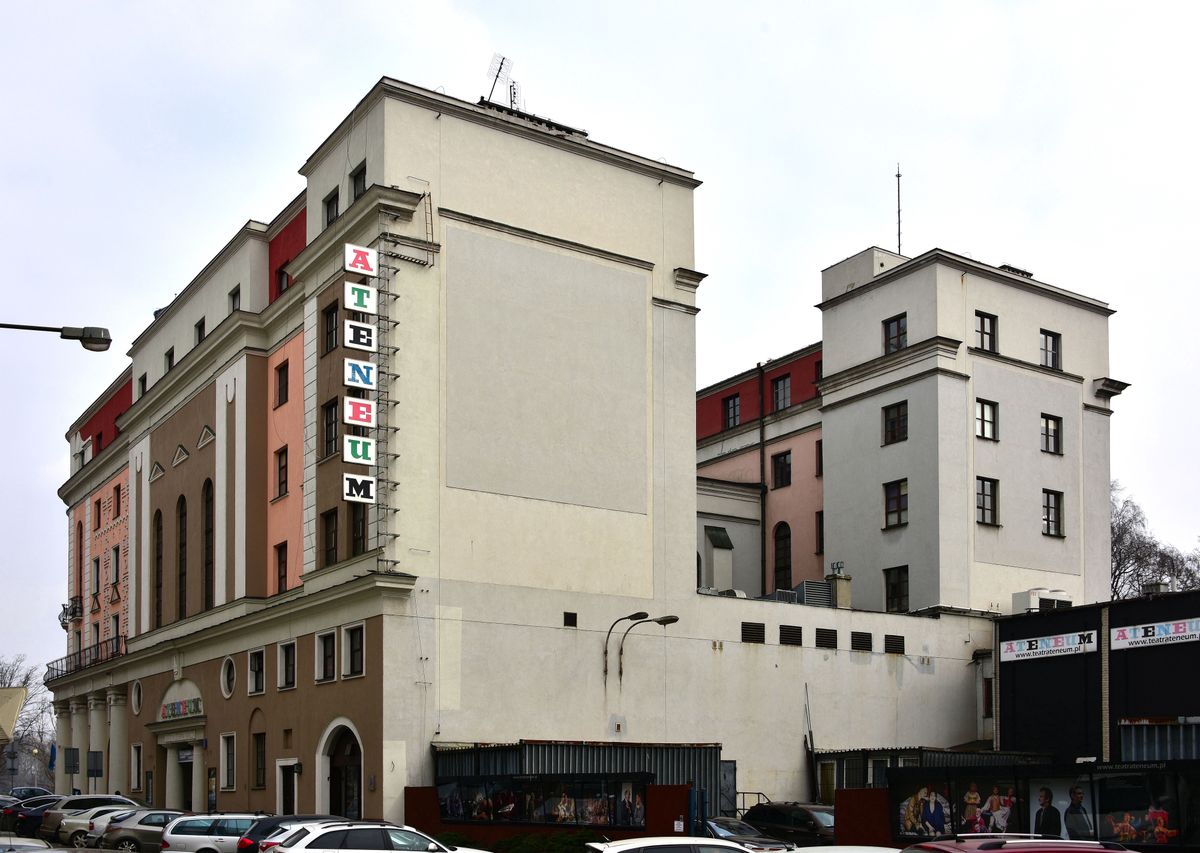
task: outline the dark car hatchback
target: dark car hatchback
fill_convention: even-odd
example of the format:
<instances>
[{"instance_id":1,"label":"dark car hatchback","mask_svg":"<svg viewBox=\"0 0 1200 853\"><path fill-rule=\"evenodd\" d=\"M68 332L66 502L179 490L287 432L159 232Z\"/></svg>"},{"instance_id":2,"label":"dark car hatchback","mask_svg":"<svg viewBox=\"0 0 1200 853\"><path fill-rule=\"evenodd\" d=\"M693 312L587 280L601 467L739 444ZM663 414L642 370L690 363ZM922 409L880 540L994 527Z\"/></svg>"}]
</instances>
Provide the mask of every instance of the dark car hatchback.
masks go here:
<instances>
[{"instance_id":1,"label":"dark car hatchback","mask_svg":"<svg viewBox=\"0 0 1200 853\"><path fill-rule=\"evenodd\" d=\"M753 826L766 836L793 842L798 846L812 846L834 844L834 809L830 806L789 802L765 802L751 807L741 819Z\"/></svg>"},{"instance_id":2,"label":"dark car hatchback","mask_svg":"<svg viewBox=\"0 0 1200 853\"><path fill-rule=\"evenodd\" d=\"M329 815L279 815L259 818L239 840L237 846L237 853L260 853L260 843L275 831L281 824L313 821L332 820L345 820Z\"/></svg>"}]
</instances>

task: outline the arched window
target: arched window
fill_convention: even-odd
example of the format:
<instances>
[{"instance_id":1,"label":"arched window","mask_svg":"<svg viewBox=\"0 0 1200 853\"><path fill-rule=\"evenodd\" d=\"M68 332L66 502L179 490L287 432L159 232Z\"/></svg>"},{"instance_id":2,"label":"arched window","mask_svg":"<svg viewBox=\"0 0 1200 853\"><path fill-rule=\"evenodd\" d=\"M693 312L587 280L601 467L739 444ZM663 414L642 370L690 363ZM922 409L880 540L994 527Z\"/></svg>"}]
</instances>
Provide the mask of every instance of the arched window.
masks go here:
<instances>
[{"instance_id":1,"label":"arched window","mask_svg":"<svg viewBox=\"0 0 1200 853\"><path fill-rule=\"evenodd\" d=\"M206 611L214 606L215 594L214 549L214 501L212 480L205 480L202 491L203 515L203 564L204 580L203 606Z\"/></svg>"},{"instance_id":2,"label":"arched window","mask_svg":"<svg viewBox=\"0 0 1200 853\"><path fill-rule=\"evenodd\" d=\"M187 615L187 512L186 499L181 495L177 502L177 618L182 621Z\"/></svg>"},{"instance_id":3,"label":"arched window","mask_svg":"<svg viewBox=\"0 0 1200 853\"><path fill-rule=\"evenodd\" d=\"M163 584L163 524L161 510L157 510L154 516L153 544L154 554L154 602L153 625L156 629L162 626Z\"/></svg>"},{"instance_id":4,"label":"arched window","mask_svg":"<svg viewBox=\"0 0 1200 853\"><path fill-rule=\"evenodd\" d=\"M791 534L789 524L781 522L774 529L774 559L775 589L792 589L792 584Z\"/></svg>"}]
</instances>

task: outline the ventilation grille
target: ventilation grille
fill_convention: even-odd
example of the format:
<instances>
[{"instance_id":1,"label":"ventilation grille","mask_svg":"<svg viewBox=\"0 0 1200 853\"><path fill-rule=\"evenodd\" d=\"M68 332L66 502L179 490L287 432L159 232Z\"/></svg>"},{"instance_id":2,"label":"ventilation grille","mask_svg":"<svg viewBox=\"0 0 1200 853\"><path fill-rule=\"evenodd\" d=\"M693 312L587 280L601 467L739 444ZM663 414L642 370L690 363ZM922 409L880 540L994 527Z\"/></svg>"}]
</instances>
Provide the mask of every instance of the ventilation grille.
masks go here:
<instances>
[{"instance_id":1,"label":"ventilation grille","mask_svg":"<svg viewBox=\"0 0 1200 853\"><path fill-rule=\"evenodd\" d=\"M817 628L815 634L815 644L817 648L837 649L837 629Z\"/></svg>"},{"instance_id":2,"label":"ventilation grille","mask_svg":"<svg viewBox=\"0 0 1200 853\"><path fill-rule=\"evenodd\" d=\"M765 643L765 623L742 622L741 627L741 640L745 643Z\"/></svg>"},{"instance_id":3,"label":"ventilation grille","mask_svg":"<svg viewBox=\"0 0 1200 853\"><path fill-rule=\"evenodd\" d=\"M855 631L851 633L851 650L858 651L868 652L872 651L872 635L868 632L859 632Z\"/></svg>"},{"instance_id":4,"label":"ventilation grille","mask_svg":"<svg viewBox=\"0 0 1200 853\"><path fill-rule=\"evenodd\" d=\"M784 625L780 625L779 630L779 645L802 646L802 627L798 626Z\"/></svg>"},{"instance_id":5,"label":"ventilation grille","mask_svg":"<svg viewBox=\"0 0 1200 853\"><path fill-rule=\"evenodd\" d=\"M898 635L885 635L884 640L884 652L890 654L905 654L905 640L904 636Z\"/></svg>"}]
</instances>

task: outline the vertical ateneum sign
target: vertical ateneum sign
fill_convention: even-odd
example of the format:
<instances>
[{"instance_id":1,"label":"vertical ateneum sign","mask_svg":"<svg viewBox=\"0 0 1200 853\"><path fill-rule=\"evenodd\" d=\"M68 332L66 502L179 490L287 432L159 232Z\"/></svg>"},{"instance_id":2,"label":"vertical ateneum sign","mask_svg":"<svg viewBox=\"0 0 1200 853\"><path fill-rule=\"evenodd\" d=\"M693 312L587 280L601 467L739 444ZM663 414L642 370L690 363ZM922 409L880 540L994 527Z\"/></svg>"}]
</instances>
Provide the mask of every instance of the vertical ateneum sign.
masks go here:
<instances>
[{"instance_id":1,"label":"vertical ateneum sign","mask_svg":"<svg viewBox=\"0 0 1200 853\"><path fill-rule=\"evenodd\" d=\"M378 315L378 290L367 283L347 280L344 284L343 306L348 311L373 317ZM343 380L345 387L363 390L378 390L378 366L370 361L345 358ZM370 248L346 244L344 248L344 271L371 278L378 276L378 252ZM348 348L368 352L378 352L378 327L369 323L345 320L343 343ZM358 397L345 397L343 405L343 423L369 430L377 425L376 402ZM343 435L343 461L353 464L374 465L377 461L375 439L366 435ZM376 478L347 473L343 477L343 500L371 504L376 503Z\"/></svg>"}]
</instances>

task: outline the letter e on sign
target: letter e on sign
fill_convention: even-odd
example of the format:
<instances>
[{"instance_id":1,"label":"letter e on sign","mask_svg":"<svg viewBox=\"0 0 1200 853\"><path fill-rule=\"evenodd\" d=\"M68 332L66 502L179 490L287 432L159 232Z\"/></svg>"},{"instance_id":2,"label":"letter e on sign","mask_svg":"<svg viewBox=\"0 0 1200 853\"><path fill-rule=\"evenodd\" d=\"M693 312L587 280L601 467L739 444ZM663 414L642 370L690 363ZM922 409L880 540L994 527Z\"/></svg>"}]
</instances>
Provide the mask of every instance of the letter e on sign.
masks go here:
<instances>
[{"instance_id":1,"label":"letter e on sign","mask_svg":"<svg viewBox=\"0 0 1200 853\"><path fill-rule=\"evenodd\" d=\"M376 426L375 402L359 398L348 397L344 399L343 422L347 424L368 427Z\"/></svg>"},{"instance_id":2,"label":"letter e on sign","mask_svg":"<svg viewBox=\"0 0 1200 853\"><path fill-rule=\"evenodd\" d=\"M378 255L376 250L351 244L344 244L344 268L345 272L358 273L373 277L378 275Z\"/></svg>"}]
</instances>

